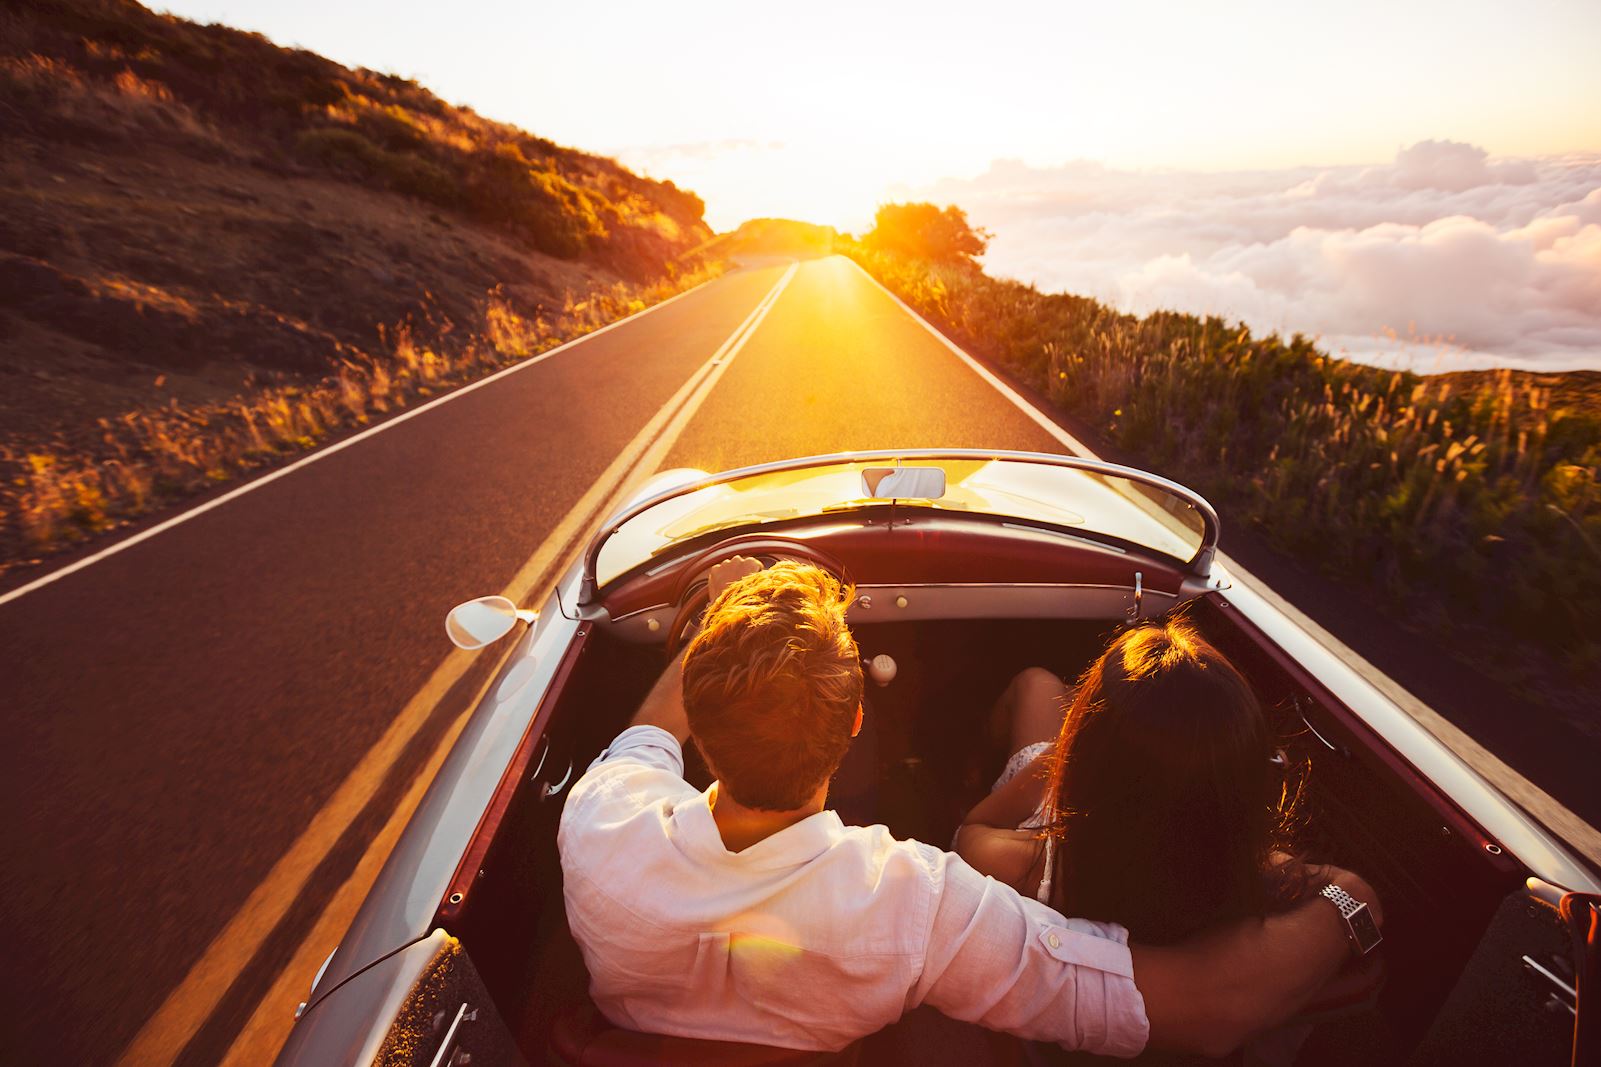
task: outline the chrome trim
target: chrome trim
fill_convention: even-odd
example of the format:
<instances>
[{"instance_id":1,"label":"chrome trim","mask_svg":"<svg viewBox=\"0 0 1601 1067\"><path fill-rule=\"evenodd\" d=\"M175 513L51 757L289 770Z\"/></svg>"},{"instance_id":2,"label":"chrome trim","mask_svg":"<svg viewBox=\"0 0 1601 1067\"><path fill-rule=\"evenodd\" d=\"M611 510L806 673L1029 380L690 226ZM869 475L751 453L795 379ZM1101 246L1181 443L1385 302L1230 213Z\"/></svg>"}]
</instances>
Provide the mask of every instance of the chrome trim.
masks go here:
<instances>
[{"instance_id":1,"label":"chrome trim","mask_svg":"<svg viewBox=\"0 0 1601 1067\"><path fill-rule=\"evenodd\" d=\"M314 995L319 984L338 950L337 945L328 955L318 969L312 982L310 992Z\"/></svg>"},{"instance_id":2,"label":"chrome trim","mask_svg":"<svg viewBox=\"0 0 1601 1067\"><path fill-rule=\"evenodd\" d=\"M554 784L545 784L541 790L541 800L547 800L561 792L568 784L572 778L575 764L570 760L567 769L560 781Z\"/></svg>"},{"instance_id":3,"label":"chrome trim","mask_svg":"<svg viewBox=\"0 0 1601 1067\"><path fill-rule=\"evenodd\" d=\"M392 1026L414 989L447 945L450 937L443 930L412 940L325 992L293 1027L274 1062L280 1067L323 1067L331 1063L369 1064L376 1061Z\"/></svg>"},{"instance_id":4,"label":"chrome trim","mask_svg":"<svg viewBox=\"0 0 1601 1067\"><path fill-rule=\"evenodd\" d=\"M1109 620L1128 619L1127 598L1131 586L1108 583L955 583L861 584L855 588L869 601L864 605L859 598L848 609L858 621L879 621L888 618L911 620L1007 617L1009 613L1031 618L1102 618ZM1032 605L1012 603L984 609L953 607L939 595L946 593L976 594L982 592L1004 595L1039 596L1044 590L1059 597L1079 592L1110 593L1118 597L1116 606L1096 604L1095 610L1068 611L1060 601ZM606 620L611 632L631 643L653 643L665 640L665 626L657 631L646 630L653 613L671 614L671 604L657 604ZM1141 617L1151 617L1167 611L1182 598L1161 590L1144 589L1140 607ZM936 597L942 609L932 612L925 607L929 593ZM911 602L904 606L897 602L903 598Z\"/></svg>"},{"instance_id":5,"label":"chrome trim","mask_svg":"<svg viewBox=\"0 0 1601 1067\"><path fill-rule=\"evenodd\" d=\"M1560 910L1561 902L1563 898L1569 891L1560 886L1552 884L1538 877L1528 877L1526 881L1526 890L1530 898L1535 901L1546 905L1555 910Z\"/></svg>"},{"instance_id":6,"label":"chrome trim","mask_svg":"<svg viewBox=\"0 0 1601 1067\"><path fill-rule=\"evenodd\" d=\"M857 462L919 460L1004 461L1052 466L1111 476L1159 488L1192 504L1203 518L1202 544L1187 564L1192 574L1206 575L1215 556L1220 527L1216 511L1206 499L1181 484L1138 469L1100 461L1058 454L976 449L915 449L911 450L876 450L838 453L752 465L675 486L620 511L591 539L584 553L578 603L583 607L593 602L597 590L595 574L599 554L606 541L627 521L669 500L738 479L826 465ZM941 518L959 513L938 512ZM728 531L732 537L737 528Z\"/></svg>"},{"instance_id":7,"label":"chrome trim","mask_svg":"<svg viewBox=\"0 0 1601 1067\"><path fill-rule=\"evenodd\" d=\"M1280 609L1269 597L1277 595L1259 589L1224 555L1217 561L1222 578L1233 577L1234 586L1219 598L1238 612L1315 678L1439 791L1483 829L1487 837L1517 858L1531 873L1547 882L1590 893L1601 893L1601 880L1566 844L1540 824L1375 684L1354 664Z\"/></svg>"},{"instance_id":8,"label":"chrome trim","mask_svg":"<svg viewBox=\"0 0 1601 1067\"><path fill-rule=\"evenodd\" d=\"M435 1055L430 1063L430 1067L441 1067L446 1062L445 1057L458 1030L466 1015L468 1007L467 1003L463 1002L447 1030Z\"/></svg>"},{"instance_id":9,"label":"chrome trim","mask_svg":"<svg viewBox=\"0 0 1601 1067\"><path fill-rule=\"evenodd\" d=\"M1526 971L1543 978L1556 987L1557 992L1550 994L1573 1015L1577 1016L1576 1001L1577 995L1575 987L1525 953L1520 957Z\"/></svg>"},{"instance_id":10,"label":"chrome trim","mask_svg":"<svg viewBox=\"0 0 1601 1067\"><path fill-rule=\"evenodd\" d=\"M1073 541L1100 549L1124 555L1130 553L1128 549L1062 530L1033 526L1010 522L1001 522L1002 528L1037 534L1042 534Z\"/></svg>"},{"instance_id":11,"label":"chrome trim","mask_svg":"<svg viewBox=\"0 0 1601 1067\"><path fill-rule=\"evenodd\" d=\"M1129 585L1103 583L928 583L920 584L857 585L857 590L868 603L860 598L847 609L847 620L855 624L879 621L922 621L934 619L984 619L1007 618L1128 620ZM1156 589L1145 593L1141 611L1148 615L1167 611L1178 599L1171 594Z\"/></svg>"},{"instance_id":12,"label":"chrome trim","mask_svg":"<svg viewBox=\"0 0 1601 1067\"><path fill-rule=\"evenodd\" d=\"M1303 724L1309 732L1331 752L1342 754L1347 754L1343 748L1331 742L1320 733L1311 723L1305 713L1301 713L1297 702L1297 711Z\"/></svg>"},{"instance_id":13,"label":"chrome trim","mask_svg":"<svg viewBox=\"0 0 1601 1067\"><path fill-rule=\"evenodd\" d=\"M537 780L543 769L550 752L550 744L547 738L541 747L538 764L528 778L530 782Z\"/></svg>"},{"instance_id":14,"label":"chrome trim","mask_svg":"<svg viewBox=\"0 0 1601 1067\"><path fill-rule=\"evenodd\" d=\"M620 615L612 616L608 614L607 619L612 624L624 623L649 613L671 609L672 605L665 603L660 603L637 609Z\"/></svg>"},{"instance_id":15,"label":"chrome trim","mask_svg":"<svg viewBox=\"0 0 1601 1067\"><path fill-rule=\"evenodd\" d=\"M1129 591L1132 586L1115 583L1034 582L929 582L925 583L857 583L857 590L879 590L1004 589L1029 590L1046 589L1060 591L1085 589ZM1170 595L1156 589L1155 595Z\"/></svg>"}]
</instances>

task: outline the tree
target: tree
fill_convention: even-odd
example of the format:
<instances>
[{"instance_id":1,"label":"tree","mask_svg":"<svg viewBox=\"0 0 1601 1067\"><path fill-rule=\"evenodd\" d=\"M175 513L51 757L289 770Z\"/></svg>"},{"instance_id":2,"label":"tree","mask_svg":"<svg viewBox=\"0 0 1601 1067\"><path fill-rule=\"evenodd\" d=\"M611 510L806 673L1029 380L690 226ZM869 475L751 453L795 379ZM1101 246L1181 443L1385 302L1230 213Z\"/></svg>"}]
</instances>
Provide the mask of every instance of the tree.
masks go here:
<instances>
[{"instance_id":1,"label":"tree","mask_svg":"<svg viewBox=\"0 0 1601 1067\"><path fill-rule=\"evenodd\" d=\"M973 258L984 253L991 235L986 231L970 226L963 210L953 205L941 209L930 203L883 204L876 212L874 229L864 237L864 243L879 249L913 256L936 262L972 265Z\"/></svg>"}]
</instances>

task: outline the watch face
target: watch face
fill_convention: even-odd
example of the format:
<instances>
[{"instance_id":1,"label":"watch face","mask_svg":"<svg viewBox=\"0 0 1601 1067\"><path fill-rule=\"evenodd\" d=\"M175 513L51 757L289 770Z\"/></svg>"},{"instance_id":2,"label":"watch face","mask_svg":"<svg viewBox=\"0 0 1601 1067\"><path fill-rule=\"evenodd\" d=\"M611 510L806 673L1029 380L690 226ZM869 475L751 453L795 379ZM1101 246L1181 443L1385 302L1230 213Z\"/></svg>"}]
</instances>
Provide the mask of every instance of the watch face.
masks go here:
<instances>
[{"instance_id":1,"label":"watch face","mask_svg":"<svg viewBox=\"0 0 1601 1067\"><path fill-rule=\"evenodd\" d=\"M1382 939L1380 932L1370 913L1368 906L1364 903L1348 920L1349 926L1361 952L1365 954L1378 945Z\"/></svg>"}]
</instances>

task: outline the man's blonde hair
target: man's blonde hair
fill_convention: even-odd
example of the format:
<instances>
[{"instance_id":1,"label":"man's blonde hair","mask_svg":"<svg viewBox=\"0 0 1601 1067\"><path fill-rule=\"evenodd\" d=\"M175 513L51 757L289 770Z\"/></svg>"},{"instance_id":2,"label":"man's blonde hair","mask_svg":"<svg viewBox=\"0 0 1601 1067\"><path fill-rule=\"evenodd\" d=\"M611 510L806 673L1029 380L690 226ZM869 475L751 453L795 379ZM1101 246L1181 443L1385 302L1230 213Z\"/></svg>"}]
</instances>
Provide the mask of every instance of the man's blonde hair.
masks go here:
<instances>
[{"instance_id":1,"label":"man's blonde hair","mask_svg":"<svg viewBox=\"0 0 1601 1067\"><path fill-rule=\"evenodd\" d=\"M833 775L849 746L863 687L858 649L844 619L852 591L814 564L782 562L731 584L708 608L701 629L688 646L683 666L684 703L692 735L726 791L738 803L758 809L784 811L800 807Z\"/></svg>"}]
</instances>

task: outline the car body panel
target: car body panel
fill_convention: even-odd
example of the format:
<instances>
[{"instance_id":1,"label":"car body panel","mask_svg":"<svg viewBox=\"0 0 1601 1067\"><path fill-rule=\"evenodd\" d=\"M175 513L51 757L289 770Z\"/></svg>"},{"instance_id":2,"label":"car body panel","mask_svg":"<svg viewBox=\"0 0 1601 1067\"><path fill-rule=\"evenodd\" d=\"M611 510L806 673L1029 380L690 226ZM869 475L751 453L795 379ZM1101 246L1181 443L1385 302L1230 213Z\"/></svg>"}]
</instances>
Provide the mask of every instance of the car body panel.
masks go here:
<instances>
[{"instance_id":1,"label":"car body panel","mask_svg":"<svg viewBox=\"0 0 1601 1067\"><path fill-rule=\"evenodd\" d=\"M585 589L596 554L615 521L607 524L545 602L537 624L521 636L463 729L381 872L319 983L280 1063L360 1062L374 1033L381 1041L414 954L426 960L438 921L450 915L449 894L462 891L498 822L509 792L538 757L542 717L554 703L563 669L588 628L607 625L629 640L662 642L692 575L687 560L673 560L654 571L634 571L604 590ZM945 613L1052 617L1053 602L1076 590L1103 597L1097 608L1114 617L1155 616L1197 589L1231 585L1227 566L1207 558L1202 571L1034 526L979 516L913 510L896 524L882 525L867 510L821 516L801 525L718 531L718 543L748 532L754 543L779 543L785 535L851 551L853 558L884 574L859 587L851 618L861 622L938 617ZM1354 668L1247 582L1236 582L1224 593L1210 593L1318 685L1386 750L1379 756L1413 777L1482 834L1482 846L1496 846L1540 879L1574 890L1601 893L1595 871L1443 744ZM986 552L997 561L980 582L952 581L935 557L978 559ZM644 502L700 484L698 471L673 471L658 477L635 497ZM1092 581L1064 582L1066 560L1071 570L1097 576ZM994 553L997 537L1016 552ZM684 553L698 558L703 545ZM642 504L618 512L624 518Z\"/></svg>"},{"instance_id":2,"label":"car body panel","mask_svg":"<svg viewBox=\"0 0 1601 1067\"><path fill-rule=\"evenodd\" d=\"M375 1063L393 1022L415 986L438 955L448 935L436 930L432 935L410 941L402 949L364 967L314 1002L296 1022L276 1062L314 1065Z\"/></svg>"},{"instance_id":3,"label":"car body panel","mask_svg":"<svg viewBox=\"0 0 1601 1067\"><path fill-rule=\"evenodd\" d=\"M889 500L865 498L859 484L866 467L904 463L940 465L948 474L945 497L915 503L933 511L950 510L1074 528L1091 537L1112 536L1173 557L1198 574L1206 574L1221 530L1215 508L1187 487L1145 472L1099 461L1046 453L924 449L849 453L757 465L678 485L623 510L603 527L585 554L581 603L590 604L601 587L640 567L676 543L710 532L748 530L768 522L808 517L846 509L877 510L895 507Z\"/></svg>"},{"instance_id":4,"label":"car body panel","mask_svg":"<svg viewBox=\"0 0 1601 1067\"><path fill-rule=\"evenodd\" d=\"M376 961L429 934L437 912L509 763L519 748L580 625L562 612L561 597L571 603L576 591L576 566L543 606L538 623L523 634L468 721L392 851L313 994L313 1005Z\"/></svg>"},{"instance_id":5,"label":"car body panel","mask_svg":"<svg viewBox=\"0 0 1601 1067\"><path fill-rule=\"evenodd\" d=\"M1218 564L1219 575L1231 586L1221 596L1289 658L1299 664L1439 793L1448 798L1485 833L1488 843L1512 854L1538 878L1579 892L1601 892L1595 872L1537 822L1469 766L1385 694L1247 583L1230 581L1225 564Z\"/></svg>"}]
</instances>

